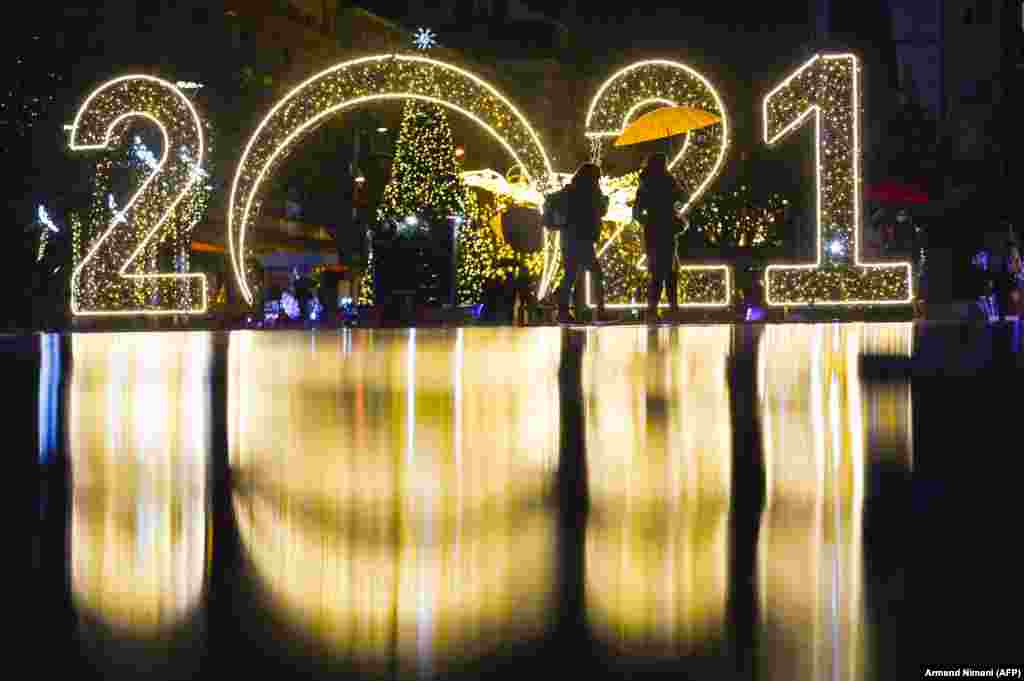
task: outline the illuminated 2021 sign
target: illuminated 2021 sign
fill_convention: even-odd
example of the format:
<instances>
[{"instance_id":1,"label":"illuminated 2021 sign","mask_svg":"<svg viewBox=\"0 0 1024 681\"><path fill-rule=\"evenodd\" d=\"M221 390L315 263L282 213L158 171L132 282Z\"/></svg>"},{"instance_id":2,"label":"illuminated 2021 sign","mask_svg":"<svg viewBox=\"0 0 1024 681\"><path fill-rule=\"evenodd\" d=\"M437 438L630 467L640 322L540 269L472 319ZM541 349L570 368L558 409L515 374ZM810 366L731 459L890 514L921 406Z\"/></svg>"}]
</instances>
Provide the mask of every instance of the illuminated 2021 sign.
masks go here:
<instances>
[{"instance_id":1,"label":"illuminated 2021 sign","mask_svg":"<svg viewBox=\"0 0 1024 681\"><path fill-rule=\"evenodd\" d=\"M813 115L816 129L818 243L815 263L770 266L764 276L769 305L908 304L912 299L910 263L867 264L859 262L860 200L860 67L854 54L816 55L774 89L764 99L765 142L773 145ZM532 184L542 189L553 185L555 174L544 146L524 115L494 87L463 68L415 55L376 55L345 62L314 75L289 92L265 116L244 148L231 188L227 215L229 255L244 300L252 304L254 295L244 269L246 235L258 212L261 185L295 146L333 114L373 100L418 98L458 111L484 128L507 150ZM73 314L197 314L206 310L206 280L203 274L167 274L129 271L145 246L158 236L176 205L192 191L201 173L204 145L201 121L193 106L173 84L142 75L121 77L99 87L86 100L71 129L71 149L109 149L130 118L146 118L163 132L163 156L154 170L73 271L76 278L88 270L117 284L133 278L150 280L169 290L156 300L181 301L180 287L197 287L190 306L156 302L152 308L139 309L130 296L115 297L108 309L85 309L72 297ZM674 171L682 170L692 198L684 210L696 202L723 168L729 140L728 116L717 92L703 75L678 62L650 60L624 68L602 84L589 109L585 129L592 140L619 133L643 107L653 104L702 106L722 119L695 139L687 138L681 152L672 162ZM691 306L728 306L731 293L731 267L721 264L689 265L680 277L681 299ZM552 235L545 234L545 265L539 293L543 296L555 278L559 255ZM104 264L103 249L135 237L126 260L116 269ZM176 156L167 150L178 148L190 151Z\"/></svg>"}]
</instances>

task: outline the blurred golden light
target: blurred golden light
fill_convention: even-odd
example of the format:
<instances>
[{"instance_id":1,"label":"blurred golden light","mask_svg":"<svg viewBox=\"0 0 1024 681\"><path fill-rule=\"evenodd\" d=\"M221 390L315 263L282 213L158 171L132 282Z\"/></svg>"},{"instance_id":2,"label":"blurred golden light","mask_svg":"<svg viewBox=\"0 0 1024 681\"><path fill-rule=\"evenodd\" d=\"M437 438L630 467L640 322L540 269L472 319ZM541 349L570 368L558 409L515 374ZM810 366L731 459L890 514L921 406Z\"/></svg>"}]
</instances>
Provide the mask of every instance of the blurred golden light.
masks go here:
<instances>
[{"instance_id":1,"label":"blurred golden light","mask_svg":"<svg viewBox=\"0 0 1024 681\"><path fill-rule=\"evenodd\" d=\"M281 616L329 647L336 655L373 671L389 670L393 657L401 675L437 672L441 666L484 654L504 641L528 639L544 631L553 605L555 540L551 509L541 502L549 496L558 447L558 328L523 335L512 330L469 329L347 332L328 338L294 334L237 333L232 339L229 366L230 461L239 484L233 498L243 545L254 573Z\"/></svg>"},{"instance_id":2,"label":"blurred golden light","mask_svg":"<svg viewBox=\"0 0 1024 681\"><path fill-rule=\"evenodd\" d=\"M662 329L604 329L591 337L584 365L587 453L592 510L586 541L586 604L594 630L609 644L629 654L680 656L708 641L723 636L729 580L729 514L731 491L732 447L731 413L726 368L732 332L727 325Z\"/></svg>"},{"instance_id":3,"label":"blurred golden light","mask_svg":"<svg viewBox=\"0 0 1024 681\"><path fill-rule=\"evenodd\" d=\"M867 386L859 376L859 358L867 353L911 354L912 325L823 324L767 326L761 340L758 368L767 495L758 544L758 581L760 597L761 665L766 678L794 680L828 678L852 681L865 678L868 654L863 583L863 512L868 444L874 432L883 431L893 440L910 444L910 418L878 419L879 414L909 414L909 388Z\"/></svg>"},{"instance_id":4,"label":"blurred golden light","mask_svg":"<svg viewBox=\"0 0 1024 681\"><path fill-rule=\"evenodd\" d=\"M91 619L135 637L160 637L180 627L201 602L208 550L208 475L210 412L210 336L202 333L170 334L77 334L72 337L74 361L69 401L69 435L72 483L71 560L72 597L77 607Z\"/></svg>"}]
</instances>

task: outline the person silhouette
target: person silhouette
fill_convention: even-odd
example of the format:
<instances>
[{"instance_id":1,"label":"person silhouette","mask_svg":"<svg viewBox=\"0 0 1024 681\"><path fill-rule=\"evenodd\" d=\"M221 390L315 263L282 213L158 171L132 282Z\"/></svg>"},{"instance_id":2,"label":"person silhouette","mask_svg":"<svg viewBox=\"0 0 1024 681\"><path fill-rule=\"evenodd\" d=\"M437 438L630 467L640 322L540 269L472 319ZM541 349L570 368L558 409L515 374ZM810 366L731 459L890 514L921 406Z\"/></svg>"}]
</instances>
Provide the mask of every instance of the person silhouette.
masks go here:
<instances>
[{"instance_id":1,"label":"person silhouette","mask_svg":"<svg viewBox=\"0 0 1024 681\"><path fill-rule=\"evenodd\" d=\"M585 547L586 529L590 509L586 457L586 447L582 363L586 338L585 332L566 328L562 330L560 361L558 372L560 415L560 441L558 467L556 477L558 517L559 571L559 615L557 623L558 640L579 642L588 640L589 634L586 619L584 596Z\"/></svg>"},{"instance_id":2,"label":"person silhouette","mask_svg":"<svg viewBox=\"0 0 1024 681\"><path fill-rule=\"evenodd\" d=\"M568 209L567 224L561 231L561 243L565 265L565 273L559 292L559 321L563 323L570 321L569 312L569 300L580 270L588 270L593 277L597 302L597 319L605 319L605 306L603 272L596 255L595 245L599 236L602 219L608 209L609 201L600 188L601 168L594 163L585 163L580 166L568 188ZM576 314L580 316L578 295Z\"/></svg>"},{"instance_id":3,"label":"person silhouette","mask_svg":"<svg viewBox=\"0 0 1024 681\"><path fill-rule=\"evenodd\" d=\"M678 314L678 276L675 263L675 241L677 230L675 215L675 203L685 198L685 193L677 181L668 171L666 154L657 153L650 156L640 176L640 182L633 208L633 216L644 227L644 242L650 279L647 294L648 301L647 316L649 322L657 320L658 306L663 288L667 295L672 318L676 318Z\"/></svg>"}]
</instances>

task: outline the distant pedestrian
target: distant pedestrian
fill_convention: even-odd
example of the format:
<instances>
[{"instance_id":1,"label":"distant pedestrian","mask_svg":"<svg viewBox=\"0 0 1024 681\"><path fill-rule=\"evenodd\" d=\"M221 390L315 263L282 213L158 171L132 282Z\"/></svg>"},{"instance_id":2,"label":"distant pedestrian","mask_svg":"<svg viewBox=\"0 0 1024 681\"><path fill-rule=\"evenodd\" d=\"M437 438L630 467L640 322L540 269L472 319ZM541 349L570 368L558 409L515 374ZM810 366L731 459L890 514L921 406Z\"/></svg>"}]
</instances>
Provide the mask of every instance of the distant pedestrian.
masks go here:
<instances>
[{"instance_id":1,"label":"distant pedestrian","mask_svg":"<svg viewBox=\"0 0 1024 681\"><path fill-rule=\"evenodd\" d=\"M580 270L587 270L592 274L597 302L597 313L599 320L604 318L605 308L603 272L596 255L596 244L603 218L608 209L609 201L600 188L601 169L595 163L584 163L577 171L568 189L568 212L566 225L561 231L561 239L565 268L564 278L559 291L559 319L563 322L569 322L569 301ZM580 316L579 304L575 313Z\"/></svg>"},{"instance_id":2,"label":"distant pedestrian","mask_svg":"<svg viewBox=\"0 0 1024 681\"><path fill-rule=\"evenodd\" d=\"M1007 316L1019 316L1019 307L1021 294L1019 290L1020 282L1021 258L1019 245L1012 225L1009 220L1004 218L1001 222L1002 229L1000 247L991 259L990 266L994 276L996 298L999 316L1003 318Z\"/></svg>"},{"instance_id":3,"label":"distant pedestrian","mask_svg":"<svg viewBox=\"0 0 1024 681\"><path fill-rule=\"evenodd\" d=\"M987 249L981 249L975 255L972 261L972 279L971 292L976 301L977 310L986 321L995 320L997 313L994 298L994 277L989 267L989 253Z\"/></svg>"},{"instance_id":4,"label":"distant pedestrian","mask_svg":"<svg viewBox=\"0 0 1024 681\"><path fill-rule=\"evenodd\" d=\"M1019 246L1015 241L1011 241L1008 245L1009 254L1007 260L1007 273L1006 284L1007 290L1005 315L1016 317L1019 319L1024 312L1024 261Z\"/></svg>"},{"instance_id":5,"label":"distant pedestrian","mask_svg":"<svg viewBox=\"0 0 1024 681\"><path fill-rule=\"evenodd\" d=\"M677 181L668 171L668 162L666 154L656 153L651 156L642 172L633 211L634 218L643 225L647 265L650 275L647 316L649 321L656 320L662 289L666 291L671 312L674 318L678 313L678 276L675 263L676 249L675 241L678 231L675 204L685 198L685 193Z\"/></svg>"}]
</instances>

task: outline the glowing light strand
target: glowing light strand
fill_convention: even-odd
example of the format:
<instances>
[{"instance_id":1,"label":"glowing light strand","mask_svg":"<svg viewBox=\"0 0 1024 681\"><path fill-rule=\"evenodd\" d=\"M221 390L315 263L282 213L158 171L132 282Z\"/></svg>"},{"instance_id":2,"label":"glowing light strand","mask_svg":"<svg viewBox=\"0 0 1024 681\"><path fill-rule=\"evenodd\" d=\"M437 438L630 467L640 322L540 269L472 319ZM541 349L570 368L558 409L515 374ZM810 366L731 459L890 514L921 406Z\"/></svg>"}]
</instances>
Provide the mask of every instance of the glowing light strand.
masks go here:
<instances>
[{"instance_id":1,"label":"glowing light strand","mask_svg":"<svg viewBox=\"0 0 1024 681\"><path fill-rule=\"evenodd\" d=\"M154 124L161 134L163 152L157 164L119 214L94 241L72 272L71 313L80 316L203 314L207 307L207 282L204 274L131 273L128 269L140 267L137 260L172 218L176 208L195 189L196 177L193 167L176 159L168 151L178 145L196 149L196 164L201 165L206 146L202 120L191 101L172 83L148 75L127 75L104 83L89 95L76 115L70 131L69 147L76 151L108 149L117 141L129 120L145 119ZM153 284L159 292L152 300L187 301L185 306L167 305L152 301L149 306L138 306L131 296L108 296L109 307L82 305L80 287L83 276L117 286L124 280ZM133 237L118 225L128 222L128 215L142 236L115 270L113 260L120 259L117 248ZM199 287L199 301L194 300L194 285ZM178 188L169 192L160 188Z\"/></svg>"},{"instance_id":2,"label":"glowing light strand","mask_svg":"<svg viewBox=\"0 0 1024 681\"><path fill-rule=\"evenodd\" d=\"M52 220L49 215L46 209L43 205L39 205L37 212L38 219L41 224L47 228L47 230L59 234L60 230Z\"/></svg>"},{"instance_id":3,"label":"glowing light strand","mask_svg":"<svg viewBox=\"0 0 1024 681\"><path fill-rule=\"evenodd\" d=\"M591 140L619 136L641 109L659 104L670 106L693 106L721 116L720 122L702 130L686 134L682 149L670 162L670 168L690 195L678 214L685 215L698 202L722 170L730 141L728 113L716 88L699 72L683 63L667 60L647 60L634 63L615 73L602 84L591 103L586 118L586 134ZM724 263L679 265L679 299L681 307L727 307L731 302L731 267ZM626 257L614 247L640 228L639 223L632 223L620 226L598 249L607 269L611 259ZM645 307L647 303L613 302L608 307L635 309ZM641 255L628 266L639 271L646 256ZM587 303L592 307L589 272L587 278ZM614 268L621 271L624 265L618 262ZM627 279L642 275L627 275ZM606 298L609 289L606 281Z\"/></svg>"},{"instance_id":4,"label":"glowing light strand","mask_svg":"<svg viewBox=\"0 0 1024 681\"><path fill-rule=\"evenodd\" d=\"M498 140L535 183L546 183L553 169L537 134L520 111L491 85L465 70L430 58L411 55L376 55L345 62L320 72L295 87L272 108L247 143L232 185L228 211L228 240L233 268L244 298L251 303L254 296L241 268L245 256L245 234L252 220L260 186L275 165L300 138L337 111L369 101L385 99L416 99L436 103L458 111L480 125Z\"/></svg>"},{"instance_id":5,"label":"glowing light strand","mask_svg":"<svg viewBox=\"0 0 1024 681\"><path fill-rule=\"evenodd\" d=\"M908 262L865 263L860 260L861 204L861 172L860 65L856 55L845 53L814 56L769 92L763 100L764 141L769 145L777 144L813 116L815 126L816 242L814 263L769 265L764 274L766 301L769 306L845 305L904 305L913 301L912 265Z\"/></svg>"},{"instance_id":6,"label":"glowing light strand","mask_svg":"<svg viewBox=\"0 0 1024 681\"><path fill-rule=\"evenodd\" d=\"M419 28L414 35L414 43L417 48L425 51L437 46L437 36L428 28Z\"/></svg>"},{"instance_id":7,"label":"glowing light strand","mask_svg":"<svg viewBox=\"0 0 1024 681\"><path fill-rule=\"evenodd\" d=\"M50 236L50 232L57 233L61 232L55 223L54 223L43 205L39 205L37 211L37 216L38 222L45 228L40 231L36 262L42 262Z\"/></svg>"}]
</instances>

